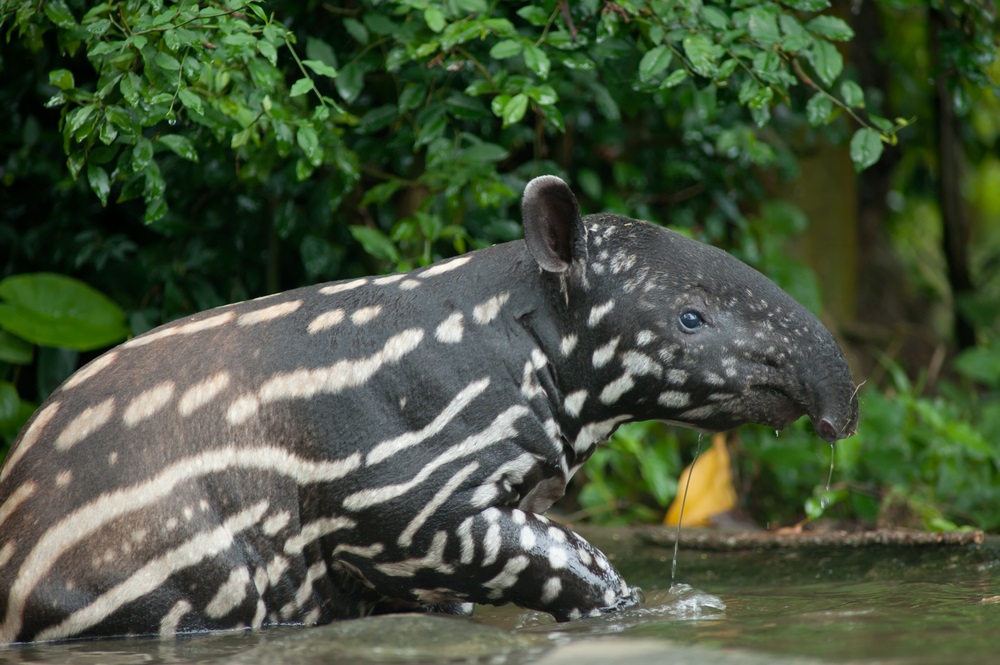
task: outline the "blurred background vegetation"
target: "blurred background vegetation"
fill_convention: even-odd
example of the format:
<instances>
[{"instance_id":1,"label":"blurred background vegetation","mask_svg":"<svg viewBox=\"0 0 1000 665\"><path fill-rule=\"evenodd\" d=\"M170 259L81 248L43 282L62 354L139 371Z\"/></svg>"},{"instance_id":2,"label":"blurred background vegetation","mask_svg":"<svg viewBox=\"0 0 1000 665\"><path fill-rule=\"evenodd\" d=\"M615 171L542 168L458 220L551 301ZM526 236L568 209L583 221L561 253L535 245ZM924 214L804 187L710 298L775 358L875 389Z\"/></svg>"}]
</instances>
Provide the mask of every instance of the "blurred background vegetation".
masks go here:
<instances>
[{"instance_id":1,"label":"blurred background vegetation","mask_svg":"<svg viewBox=\"0 0 1000 665\"><path fill-rule=\"evenodd\" d=\"M0 404L0 436L8 446L38 403L73 371L112 344L194 311L306 284L413 267L519 236L520 189L532 176L554 172L572 184L586 213L609 210L660 223L725 248L770 276L824 319L846 347L862 389L860 433L836 446L832 485L826 486L831 451L802 422L780 434L747 426L729 438L740 512L764 526L821 518L946 530L968 525L1000 532L1000 114L996 10L991 0L917 0L673 2L406 0L327 2L0 0ZM658 521L678 491L676 477L698 447L697 435L654 423L625 426L577 477L564 508L600 522Z\"/></svg>"}]
</instances>

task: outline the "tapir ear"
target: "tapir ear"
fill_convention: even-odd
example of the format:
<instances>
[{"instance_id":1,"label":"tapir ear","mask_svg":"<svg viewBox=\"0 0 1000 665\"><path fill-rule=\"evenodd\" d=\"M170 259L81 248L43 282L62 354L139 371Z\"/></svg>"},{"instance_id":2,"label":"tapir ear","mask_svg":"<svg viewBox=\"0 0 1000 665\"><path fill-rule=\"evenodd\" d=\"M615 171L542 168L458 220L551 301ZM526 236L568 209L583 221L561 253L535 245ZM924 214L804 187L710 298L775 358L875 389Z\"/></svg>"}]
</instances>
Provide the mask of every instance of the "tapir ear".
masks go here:
<instances>
[{"instance_id":1,"label":"tapir ear","mask_svg":"<svg viewBox=\"0 0 1000 665\"><path fill-rule=\"evenodd\" d=\"M547 175L535 178L528 183L524 191L522 203L522 215L525 240L529 251L540 267L545 271L559 273L567 271L580 251L585 251L585 230L580 215L578 202L567 184L556 176Z\"/></svg>"}]
</instances>

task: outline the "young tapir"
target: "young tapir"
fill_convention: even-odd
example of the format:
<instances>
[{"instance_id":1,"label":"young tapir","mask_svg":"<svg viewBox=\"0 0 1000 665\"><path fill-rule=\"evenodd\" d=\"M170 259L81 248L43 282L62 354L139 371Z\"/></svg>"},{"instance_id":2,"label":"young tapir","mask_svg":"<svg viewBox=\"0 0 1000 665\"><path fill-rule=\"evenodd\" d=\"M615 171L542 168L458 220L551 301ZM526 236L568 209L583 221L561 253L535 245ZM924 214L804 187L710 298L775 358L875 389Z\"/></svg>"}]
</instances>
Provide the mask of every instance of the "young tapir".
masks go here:
<instances>
[{"instance_id":1,"label":"young tapir","mask_svg":"<svg viewBox=\"0 0 1000 665\"><path fill-rule=\"evenodd\" d=\"M0 479L0 642L255 628L280 624L314 624L398 609L468 613L474 603L514 603L568 620L628 608L641 598L599 551L569 529L542 516L598 444L623 422L654 419L713 432L756 421L778 429L807 413L820 437L831 442L854 433L859 412L852 376L834 339L818 320L769 280L726 253L655 226L614 214L580 215L576 199L562 180L547 175L529 182L523 195L524 238L405 273L307 287L196 314L134 338L75 372L39 409L13 445Z\"/></svg>"}]
</instances>

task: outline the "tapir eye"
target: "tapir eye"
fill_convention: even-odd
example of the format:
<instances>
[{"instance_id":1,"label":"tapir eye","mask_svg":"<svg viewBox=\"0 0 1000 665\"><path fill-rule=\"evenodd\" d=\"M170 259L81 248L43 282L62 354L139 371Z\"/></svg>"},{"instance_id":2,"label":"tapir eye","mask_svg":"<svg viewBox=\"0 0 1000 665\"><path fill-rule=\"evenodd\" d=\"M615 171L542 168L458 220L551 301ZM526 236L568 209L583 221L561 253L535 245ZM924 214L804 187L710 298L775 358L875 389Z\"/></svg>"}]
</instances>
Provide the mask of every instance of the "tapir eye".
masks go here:
<instances>
[{"instance_id":1,"label":"tapir eye","mask_svg":"<svg viewBox=\"0 0 1000 665\"><path fill-rule=\"evenodd\" d=\"M693 331L701 327L704 323L704 319L698 312L691 310L686 310L680 315L679 320L682 327L687 331Z\"/></svg>"}]
</instances>

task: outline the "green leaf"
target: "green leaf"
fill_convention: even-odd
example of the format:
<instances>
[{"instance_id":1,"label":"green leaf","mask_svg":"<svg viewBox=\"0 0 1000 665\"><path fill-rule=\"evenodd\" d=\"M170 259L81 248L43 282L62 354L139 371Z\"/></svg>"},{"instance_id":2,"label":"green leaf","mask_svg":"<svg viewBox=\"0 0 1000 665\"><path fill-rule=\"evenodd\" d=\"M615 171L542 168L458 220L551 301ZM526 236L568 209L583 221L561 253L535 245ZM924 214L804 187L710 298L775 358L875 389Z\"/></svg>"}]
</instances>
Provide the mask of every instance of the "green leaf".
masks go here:
<instances>
[{"instance_id":1,"label":"green leaf","mask_svg":"<svg viewBox=\"0 0 1000 665\"><path fill-rule=\"evenodd\" d=\"M512 57L521 53L523 49L522 43L515 39L506 39L500 41L493 45L489 52L490 57L496 60L500 60Z\"/></svg>"},{"instance_id":2,"label":"green leaf","mask_svg":"<svg viewBox=\"0 0 1000 665\"><path fill-rule=\"evenodd\" d=\"M190 140L183 136L176 134L167 134L158 137L157 142L163 145L182 158L192 162L198 162L198 154Z\"/></svg>"},{"instance_id":3,"label":"green leaf","mask_svg":"<svg viewBox=\"0 0 1000 665\"><path fill-rule=\"evenodd\" d=\"M680 68L673 71L673 72L664 79L660 86L663 89L672 88L684 81L687 78L688 74L685 69Z\"/></svg>"},{"instance_id":4,"label":"green leaf","mask_svg":"<svg viewBox=\"0 0 1000 665\"><path fill-rule=\"evenodd\" d=\"M66 30L74 30L78 27L76 21L71 11L63 0L47 0L43 3L45 16L60 28ZM5 4L5 12L11 9Z\"/></svg>"},{"instance_id":5,"label":"green leaf","mask_svg":"<svg viewBox=\"0 0 1000 665\"><path fill-rule=\"evenodd\" d=\"M483 164L499 162L508 157L509 153L506 149L499 145L492 143L483 142L471 146L463 150L460 157L461 161Z\"/></svg>"},{"instance_id":6,"label":"green leaf","mask_svg":"<svg viewBox=\"0 0 1000 665\"><path fill-rule=\"evenodd\" d=\"M61 90L67 90L75 87L73 73L66 69L57 69L49 72L49 83Z\"/></svg>"},{"instance_id":7,"label":"green leaf","mask_svg":"<svg viewBox=\"0 0 1000 665\"><path fill-rule=\"evenodd\" d=\"M551 63L547 54L540 48L530 43L525 43L523 55L526 66L542 79L546 79L551 69Z\"/></svg>"},{"instance_id":8,"label":"green leaf","mask_svg":"<svg viewBox=\"0 0 1000 665\"><path fill-rule=\"evenodd\" d=\"M501 115L503 127L507 127L520 121L525 115L528 105L529 99L527 95L523 93L515 95L505 104Z\"/></svg>"},{"instance_id":9,"label":"green leaf","mask_svg":"<svg viewBox=\"0 0 1000 665\"><path fill-rule=\"evenodd\" d=\"M364 83L364 72L356 63L352 62L343 67L335 80L335 86L342 99L349 104L355 100L362 90Z\"/></svg>"},{"instance_id":10,"label":"green leaf","mask_svg":"<svg viewBox=\"0 0 1000 665\"><path fill-rule=\"evenodd\" d=\"M186 88L181 88L177 93L178 97L186 109L200 116L204 115L204 113L202 101L199 95Z\"/></svg>"},{"instance_id":11,"label":"green leaf","mask_svg":"<svg viewBox=\"0 0 1000 665\"><path fill-rule=\"evenodd\" d=\"M543 8L533 5L527 5L516 11L517 15L524 19L530 24L537 27L545 26L548 22L549 14Z\"/></svg>"},{"instance_id":12,"label":"green leaf","mask_svg":"<svg viewBox=\"0 0 1000 665\"><path fill-rule=\"evenodd\" d=\"M267 59L272 66L277 66L277 51L275 47L271 42L262 39L257 42L258 50L263 57Z\"/></svg>"},{"instance_id":13,"label":"green leaf","mask_svg":"<svg viewBox=\"0 0 1000 665\"><path fill-rule=\"evenodd\" d=\"M0 282L0 326L28 342L44 346L61 347L82 351L99 349L124 339L128 332L124 311L106 296L80 281L63 275L48 273L13 275Z\"/></svg>"},{"instance_id":14,"label":"green leaf","mask_svg":"<svg viewBox=\"0 0 1000 665\"><path fill-rule=\"evenodd\" d=\"M704 5L701 10L702 17L709 25L719 30L728 30L731 26L731 21L728 15L720 9L711 5Z\"/></svg>"},{"instance_id":15,"label":"green leaf","mask_svg":"<svg viewBox=\"0 0 1000 665\"><path fill-rule=\"evenodd\" d=\"M309 68L317 74L331 78L336 78L338 74L336 68L329 65L322 61L309 59L302 62L302 64Z\"/></svg>"},{"instance_id":16,"label":"green leaf","mask_svg":"<svg viewBox=\"0 0 1000 665\"><path fill-rule=\"evenodd\" d=\"M400 258L399 252L394 244L382 231L372 227L356 225L350 227L351 234L368 255L394 263L398 262Z\"/></svg>"},{"instance_id":17,"label":"green leaf","mask_svg":"<svg viewBox=\"0 0 1000 665\"><path fill-rule=\"evenodd\" d=\"M137 106L139 101L141 81L138 75L133 72L130 72L122 78L119 84L120 91L128 104L133 107Z\"/></svg>"},{"instance_id":18,"label":"green leaf","mask_svg":"<svg viewBox=\"0 0 1000 665\"><path fill-rule=\"evenodd\" d=\"M779 42L781 38L776 15L761 8L755 7L749 10L750 15L747 27L751 37L763 46L768 47L773 46Z\"/></svg>"},{"instance_id":19,"label":"green leaf","mask_svg":"<svg viewBox=\"0 0 1000 665\"><path fill-rule=\"evenodd\" d=\"M716 68L716 61L718 57L717 45L707 35L696 33L684 37L682 44L685 52L694 70L699 74L706 77L714 76Z\"/></svg>"},{"instance_id":20,"label":"green leaf","mask_svg":"<svg viewBox=\"0 0 1000 665\"><path fill-rule=\"evenodd\" d=\"M425 23L434 33L439 33L446 27L446 18L443 12L438 7L430 6L425 9L423 14Z\"/></svg>"},{"instance_id":21,"label":"green leaf","mask_svg":"<svg viewBox=\"0 0 1000 665\"><path fill-rule=\"evenodd\" d=\"M181 66L179 61L176 58L169 54L161 51L157 53L154 59L154 63L162 69L170 71L179 71Z\"/></svg>"},{"instance_id":22,"label":"green leaf","mask_svg":"<svg viewBox=\"0 0 1000 665\"><path fill-rule=\"evenodd\" d=\"M109 178L105 170L100 166L93 164L88 164L88 183L101 202L102 207L106 207L107 202L110 191L110 183Z\"/></svg>"},{"instance_id":23,"label":"green leaf","mask_svg":"<svg viewBox=\"0 0 1000 665\"><path fill-rule=\"evenodd\" d=\"M367 45L369 41L369 36L367 28L361 22L352 18L348 18L343 21L343 24L348 33L361 45Z\"/></svg>"},{"instance_id":24,"label":"green leaf","mask_svg":"<svg viewBox=\"0 0 1000 665\"><path fill-rule=\"evenodd\" d=\"M863 128L856 131L850 142L850 155L857 172L862 171L877 162L883 151L884 147L879 132L869 128Z\"/></svg>"},{"instance_id":25,"label":"green leaf","mask_svg":"<svg viewBox=\"0 0 1000 665\"><path fill-rule=\"evenodd\" d=\"M813 126L818 126L824 123L828 122L833 112L833 104L826 94L822 92L818 92L810 98L806 106L807 121Z\"/></svg>"},{"instance_id":26,"label":"green leaf","mask_svg":"<svg viewBox=\"0 0 1000 665\"><path fill-rule=\"evenodd\" d=\"M295 97L305 94L311 91L315 88L313 80L308 77L298 79L293 85L290 90L289 97Z\"/></svg>"},{"instance_id":27,"label":"green leaf","mask_svg":"<svg viewBox=\"0 0 1000 665\"><path fill-rule=\"evenodd\" d=\"M132 167L133 171L138 172L143 171L149 164L152 160L154 150L151 142L148 138L140 137L133 149L132 158Z\"/></svg>"},{"instance_id":28,"label":"green leaf","mask_svg":"<svg viewBox=\"0 0 1000 665\"><path fill-rule=\"evenodd\" d=\"M810 32L835 41L850 41L854 36L854 31L850 28L848 24L841 19L834 16L824 15L816 17L810 21L805 26Z\"/></svg>"},{"instance_id":29,"label":"green leaf","mask_svg":"<svg viewBox=\"0 0 1000 665\"><path fill-rule=\"evenodd\" d=\"M0 381L0 423L5 423L14 417L17 413L21 401L16 388L13 383L6 381Z\"/></svg>"},{"instance_id":30,"label":"green leaf","mask_svg":"<svg viewBox=\"0 0 1000 665\"><path fill-rule=\"evenodd\" d=\"M317 167L322 163L323 153L316 130L309 126L300 126L296 133L296 140L299 146L303 151L312 166Z\"/></svg>"},{"instance_id":31,"label":"green leaf","mask_svg":"<svg viewBox=\"0 0 1000 665\"><path fill-rule=\"evenodd\" d=\"M835 47L828 42L822 41L817 41L810 50L805 53L822 81L827 85L831 85L840 74L843 68L843 60L841 55Z\"/></svg>"},{"instance_id":32,"label":"green leaf","mask_svg":"<svg viewBox=\"0 0 1000 665\"><path fill-rule=\"evenodd\" d=\"M11 333L5 330L0 329L0 361L11 364L26 365L31 363L33 358L33 348L31 344Z\"/></svg>"},{"instance_id":33,"label":"green leaf","mask_svg":"<svg viewBox=\"0 0 1000 665\"><path fill-rule=\"evenodd\" d=\"M644 83L650 82L666 70L672 60L673 54L671 50L665 45L660 45L645 53L639 63L639 79Z\"/></svg>"},{"instance_id":34,"label":"green leaf","mask_svg":"<svg viewBox=\"0 0 1000 665\"><path fill-rule=\"evenodd\" d=\"M784 4L796 10L806 12L817 12L828 8L832 5L829 0L783 0L783 4Z\"/></svg>"},{"instance_id":35,"label":"green leaf","mask_svg":"<svg viewBox=\"0 0 1000 665\"><path fill-rule=\"evenodd\" d=\"M849 106L853 108L864 108L865 104L863 90L856 82L848 80L841 83L840 91L844 102Z\"/></svg>"},{"instance_id":36,"label":"green leaf","mask_svg":"<svg viewBox=\"0 0 1000 665\"><path fill-rule=\"evenodd\" d=\"M328 43L320 39L312 37L308 37L306 43L306 56L308 59L322 62L330 67L337 68L337 59L333 49Z\"/></svg>"}]
</instances>

